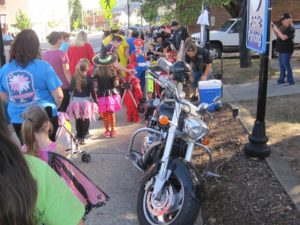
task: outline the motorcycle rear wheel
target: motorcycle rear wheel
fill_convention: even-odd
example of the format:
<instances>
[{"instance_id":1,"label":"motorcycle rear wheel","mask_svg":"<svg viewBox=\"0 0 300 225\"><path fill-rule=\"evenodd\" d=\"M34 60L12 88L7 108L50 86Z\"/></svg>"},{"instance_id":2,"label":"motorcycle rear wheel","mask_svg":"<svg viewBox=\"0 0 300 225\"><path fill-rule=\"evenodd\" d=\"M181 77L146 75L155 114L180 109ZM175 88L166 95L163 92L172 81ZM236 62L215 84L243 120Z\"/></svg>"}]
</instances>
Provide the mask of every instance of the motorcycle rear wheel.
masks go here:
<instances>
[{"instance_id":1,"label":"motorcycle rear wheel","mask_svg":"<svg viewBox=\"0 0 300 225\"><path fill-rule=\"evenodd\" d=\"M179 178L172 174L169 179L166 183L163 189L162 197L159 201L155 200L150 196L153 190L153 179L149 180L145 184L141 186L138 197L137 206L137 212L140 225L157 225L161 224L168 225L192 225L196 219L200 210L200 202L193 198L186 188L184 186Z\"/></svg>"}]
</instances>

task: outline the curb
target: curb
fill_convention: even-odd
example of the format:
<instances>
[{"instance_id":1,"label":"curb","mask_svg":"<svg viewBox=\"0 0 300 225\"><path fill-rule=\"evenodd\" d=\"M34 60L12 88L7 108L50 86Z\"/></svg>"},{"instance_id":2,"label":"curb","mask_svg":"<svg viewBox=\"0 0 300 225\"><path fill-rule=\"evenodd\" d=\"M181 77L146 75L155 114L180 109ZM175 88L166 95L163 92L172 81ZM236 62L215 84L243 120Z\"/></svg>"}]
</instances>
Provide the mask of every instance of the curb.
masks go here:
<instances>
[{"instance_id":1,"label":"curb","mask_svg":"<svg viewBox=\"0 0 300 225\"><path fill-rule=\"evenodd\" d=\"M290 167L287 162L287 161L283 159L280 155L279 151L275 148L271 148L271 155L265 159L267 163L275 175L278 180L285 190L296 207L299 213L300 211L300 179ZM238 107L240 112L238 117L241 123L246 130L249 135L252 131L252 128L255 120L248 111L248 110L236 102L232 103L228 103L232 109Z\"/></svg>"}]
</instances>

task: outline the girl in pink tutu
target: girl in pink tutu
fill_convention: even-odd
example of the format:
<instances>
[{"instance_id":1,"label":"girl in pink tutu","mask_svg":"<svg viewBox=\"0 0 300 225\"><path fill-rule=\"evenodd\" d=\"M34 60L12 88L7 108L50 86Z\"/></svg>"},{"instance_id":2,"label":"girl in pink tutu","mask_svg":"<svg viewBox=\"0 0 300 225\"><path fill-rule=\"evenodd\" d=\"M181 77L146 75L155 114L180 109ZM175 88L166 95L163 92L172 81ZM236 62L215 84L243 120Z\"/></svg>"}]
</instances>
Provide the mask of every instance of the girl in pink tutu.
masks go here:
<instances>
[{"instance_id":1,"label":"girl in pink tutu","mask_svg":"<svg viewBox=\"0 0 300 225\"><path fill-rule=\"evenodd\" d=\"M72 78L69 90L72 91L72 98L67 110L68 115L76 120L76 125L77 137L80 144L86 144L84 139L87 134L89 130L90 122L91 119L95 119L98 112L98 108L96 103L97 101L94 89L94 84L93 79L89 76L87 76L88 72L89 72L90 64L88 59L81 59L76 66L75 71L74 77Z\"/></svg>"},{"instance_id":2,"label":"girl in pink tutu","mask_svg":"<svg viewBox=\"0 0 300 225\"><path fill-rule=\"evenodd\" d=\"M116 62L116 55L110 53L107 54L100 54L95 56L93 60L94 64L96 67L94 71L94 78L96 82L97 88L97 94L99 111L103 119L105 131L103 135L107 138L112 137L116 137L117 134L115 128L115 113L121 109L121 99L117 89L115 88L119 85L118 81L118 77L116 72L113 66L113 63Z\"/></svg>"}]
</instances>

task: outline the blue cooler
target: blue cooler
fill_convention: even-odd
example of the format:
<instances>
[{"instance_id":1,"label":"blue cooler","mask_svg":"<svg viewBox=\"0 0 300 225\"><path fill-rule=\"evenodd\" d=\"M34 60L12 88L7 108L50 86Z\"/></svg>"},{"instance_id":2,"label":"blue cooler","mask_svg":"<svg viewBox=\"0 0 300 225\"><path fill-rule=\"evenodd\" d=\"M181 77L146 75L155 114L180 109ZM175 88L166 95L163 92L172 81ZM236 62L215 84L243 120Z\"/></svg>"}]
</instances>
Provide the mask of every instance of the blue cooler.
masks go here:
<instances>
[{"instance_id":1,"label":"blue cooler","mask_svg":"<svg viewBox=\"0 0 300 225\"><path fill-rule=\"evenodd\" d=\"M215 98L219 96L221 97L222 95L222 81L213 79L214 80L200 81L199 80L198 87L199 91L200 103L206 103L211 104ZM214 111L215 109L215 105L212 105L209 110L210 111Z\"/></svg>"}]
</instances>

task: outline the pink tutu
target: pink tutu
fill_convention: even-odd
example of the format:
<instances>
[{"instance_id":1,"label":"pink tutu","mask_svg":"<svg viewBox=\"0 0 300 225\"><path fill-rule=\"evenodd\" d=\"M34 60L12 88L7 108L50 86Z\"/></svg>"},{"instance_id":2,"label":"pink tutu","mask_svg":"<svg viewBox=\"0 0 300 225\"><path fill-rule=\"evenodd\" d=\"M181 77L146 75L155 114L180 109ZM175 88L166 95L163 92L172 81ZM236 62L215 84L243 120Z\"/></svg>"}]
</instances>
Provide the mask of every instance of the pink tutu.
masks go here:
<instances>
[{"instance_id":1,"label":"pink tutu","mask_svg":"<svg viewBox=\"0 0 300 225\"><path fill-rule=\"evenodd\" d=\"M98 98L98 103L99 111L100 113L107 112L116 112L120 110L121 110L122 106L121 105L121 99L119 94L115 95L112 95L101 97Z\"/></svg>"},{"instance_id":2,"label":"pink tutu","mask_svg":"<svg viewBox=\"0 0 300 225\"><path fill-rule=\"evenodd\" d=\"M96 117L98 113L98 108L97 104L92 101L90 97L73 97L67 109L67 113L71 118L80 119L92 119L96 120Z\"/></svg>"}]
</instances>

